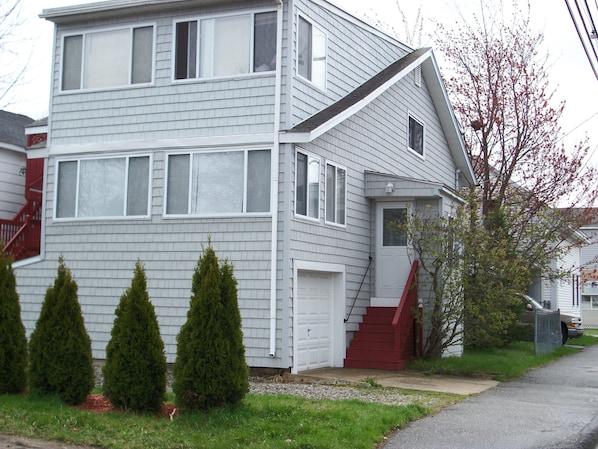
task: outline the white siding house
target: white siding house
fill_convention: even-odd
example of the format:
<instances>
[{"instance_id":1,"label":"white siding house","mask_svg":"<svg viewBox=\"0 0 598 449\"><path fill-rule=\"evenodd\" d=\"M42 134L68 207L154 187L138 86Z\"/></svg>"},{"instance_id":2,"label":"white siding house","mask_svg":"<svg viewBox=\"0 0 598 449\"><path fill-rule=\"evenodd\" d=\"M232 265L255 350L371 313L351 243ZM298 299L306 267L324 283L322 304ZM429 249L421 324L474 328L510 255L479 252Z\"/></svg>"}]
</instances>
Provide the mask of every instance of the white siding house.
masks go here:
<instances>
[{"instance_id":1,"label":"white siding house","mask_svg":"<svg viewBox=\"0 0 598 449\"><path fill-rule=\"evenodd\" d=\"M4 111L0 111L0 219L12 219L25 203L25 190L26 144L25 127L34 120L29 117Z\"/></svg>"},{"instance_id":2,"label":"white siding house","mask_svg":"<svg viewBox=\"0 0 598 449\"><path fill-rule=\"evenodd\" d=\"M40 257L15 263L24 324L29 332L34 328L46 290L54 278L59 256L63 255L78 284L79 297L95 358L103 359L119 298L129 284L137 258L145 264L150 296L157 313L168 361L174 362L177 335L188 310L193 268L209 238L219 258L231 260L237 280L247 361L250 366L290 369L294 372L325 366L342 366L347 349L369 306L398 306L410 267L405 243L386 241L384 223L408 209L429 206L444 214L459 200L456 189L476 182L431 49L414 50L324 0L110 0L106 2L44 10L41 16L56 24L45 177L42 246Z\"/></svg>"}]
</instances>

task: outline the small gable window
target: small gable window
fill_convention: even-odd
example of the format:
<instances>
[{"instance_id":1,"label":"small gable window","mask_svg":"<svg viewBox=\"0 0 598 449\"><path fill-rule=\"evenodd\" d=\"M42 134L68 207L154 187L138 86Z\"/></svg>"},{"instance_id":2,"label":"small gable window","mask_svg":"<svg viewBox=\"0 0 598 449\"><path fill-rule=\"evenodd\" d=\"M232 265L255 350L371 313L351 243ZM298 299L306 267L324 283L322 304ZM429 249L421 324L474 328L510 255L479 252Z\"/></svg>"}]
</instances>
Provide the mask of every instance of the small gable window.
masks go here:
<instances>
[{"instance_id":1,"label":"small gable window","mask_svg":"<svg viewBox=\"0 0 598 449\"><path fill-rule=\"evenodd\" d=\"M93 89L117 87L136 84L147 84L152 82L154 26L144 26L140 27L117 29L66 36L63 41L62 74L61 87L62 91L68 91L84 89Z\"/></svg>"},{"instance_id":2,"label":"small gable window","mask_svg":"<svg viewBox=\"0 0 598 449\"><path fill-rule=\"evenodd\" d=\"M424 125L419 121L410 115L409 118L409 148L419 154L423 156L424 152Z\"/></svg>"},{"instance_id":3,"label":"small gable window","mask_svg":"<svg viewBox=\"0 0 598 449\"><path fill-rule=\"evenodd\" d=\"M346 169L342 168L331 163L326 163L326 222L341 225L346 225L346 187L347 183L346 178Z\"/></svg>"},{"instance_id":4,"label":"small gable window","mask_svg":"<svg viewBox=\"0 0 598 449\"><path fill-rule=\"evenodd\" d=\"M296 157L296 181L295 214L315 219L319 219L320 187L320 160L310 155L298 151Z\"/></svg>"},{"instance_id":5,"label":"small gable window","mask_svg":"<svg viewBox=\"0 0 598 449\"><path fill-rule=\"evenodd\" d=\"M298 30L297 71L299 76L311 82L322 90L326 90L326 68L327 38L325 33L316 26L312 24L302 17L299 17Z\"/></svg>"},{"instance_id":6,"label":"small gable window","mask_svg":"<svg viewBox=\"0 0 598 449\"><path fill-rule=\"evenodd\" d=\"M175 80L228 76L247 73L272 71L276 70L276 11L260 13L218 17L179 22L175 24L174 75Z\"/></svg>"}]
</instances>

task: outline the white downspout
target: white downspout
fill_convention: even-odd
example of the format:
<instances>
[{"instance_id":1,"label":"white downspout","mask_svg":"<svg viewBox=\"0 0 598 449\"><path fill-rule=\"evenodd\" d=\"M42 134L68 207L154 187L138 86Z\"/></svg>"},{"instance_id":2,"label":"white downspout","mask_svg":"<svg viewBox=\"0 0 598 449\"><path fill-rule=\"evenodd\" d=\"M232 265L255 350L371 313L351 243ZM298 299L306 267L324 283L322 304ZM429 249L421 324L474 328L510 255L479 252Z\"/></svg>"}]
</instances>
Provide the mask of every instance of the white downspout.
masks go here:
<instances>
[{"instance_id":1,"label":"white downspout","mask_svg":"<svg viewBox=\"0 0 598 449\"><path fill-rule=\"evenodd\" d=\"M282 87L281 83L282 77L282 36L283 14L283 5L282 0L277 0L277 30L276 59L275 90L274 121L274 136L273 149L271 153L271 195L270 208L272 216L271 243L270 306L270 333L269 356L273 358L276 356L276 338L277 284L278 228L278 208L279 158L280 146L279 137L280 127L281 95Z\"/></svg>"}]
</instances>

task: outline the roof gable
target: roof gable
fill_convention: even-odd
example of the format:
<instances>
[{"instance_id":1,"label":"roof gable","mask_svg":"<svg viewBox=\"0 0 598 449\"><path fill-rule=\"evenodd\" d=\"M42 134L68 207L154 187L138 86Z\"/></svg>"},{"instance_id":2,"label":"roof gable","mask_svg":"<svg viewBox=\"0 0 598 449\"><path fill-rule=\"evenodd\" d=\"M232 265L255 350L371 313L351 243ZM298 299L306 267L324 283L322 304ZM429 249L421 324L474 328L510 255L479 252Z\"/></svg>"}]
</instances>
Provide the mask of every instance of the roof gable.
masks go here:
<instances>
[{"instance_id":1,"label":"roof gable","mask_svg":"<svg viewBox=\"0 0 598 449\"><path fill-rule=\"evenodd\" d=\"M467 154L463 140L447 94L443 84L437 64L430 48L421 48L410 53L396 61L348 94L336 102L288 130L280 133L280 143L304 143L312 141L361 110L402 79L418 66L422 66L422 74L428 87L442 127L445 133L453 159L463 175L471 185L475 184L476 180L472 165Z\"/></svg>"}]
</instances>

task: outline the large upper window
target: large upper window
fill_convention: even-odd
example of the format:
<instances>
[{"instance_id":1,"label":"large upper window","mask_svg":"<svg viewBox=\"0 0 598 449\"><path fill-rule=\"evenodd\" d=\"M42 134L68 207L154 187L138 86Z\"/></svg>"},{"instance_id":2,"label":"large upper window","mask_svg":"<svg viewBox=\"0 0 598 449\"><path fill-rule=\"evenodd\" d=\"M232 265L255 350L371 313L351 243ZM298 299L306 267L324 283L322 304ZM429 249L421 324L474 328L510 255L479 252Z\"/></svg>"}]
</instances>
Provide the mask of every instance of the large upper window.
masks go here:
<instances>
[{"instance_id":1,"label":"large upper window","mask_svg":"<svg viewBox=\"0 0 598 449\"><path fill-rule=\"evenodd\" d=\"M295 214L317 219L319 218L320 188L320 160L314 157L298 151L296 157L296 191Z\"/></svg>"},{"instance_id":2,"label":"large upper window","mask_svg":"<svg viewBox=\"0 0 598 449\"><path fill-rule=\"evenodd\" d=\"M272 71L276 69L276 12L258 13L209 18L175 23L174 79L188 79L225 76L255 72Z\"/></svg>"},{"instance_id":3,"label":"large upper window","mask_svg":"<svg viewBox=\"0 0 598 449\"><path fill-rule=\"evenodd\" d=\"M409 148L414 151L423 156L424 150L424 125L416 119L410 115L409 118Z\"/></svg>"},{"instance_id":4,"label":"large upper window","mask_svg":"<svg viewBox=\"0 0 598 449\"><path fill-rule=\"evenodd\" d=\"M168 156L167 192L166 197L166 215L200 215L231 214L267 212L270 210L270 150L235 150L233 151L205 152L174 154Z\"/></svg>"},{"instance_id":5,"label":"large upper window","mask_svg":"<svg viewBox=\"0 0 598 449\"><path fill-rule=\"evenodd\" d=\"M346 221L346 171L345 169L327 162L326 167L326 222L342 225L345 225Z\"/></svg>"},{"instance_id":6,"label":"large upper window","mask_svg":"<svg viewBox=\"0 0 598 449\"><path fill-rule=\"evenodd\" d=\"M297 69L298 75L310 81L319 88L325 90L326 86L326 53L327 41L325 33L302 17L299 17L298 30Z\"/></svg>"},{"instance_id":7,"label":"large upper window","mask_svg":"<svg viewBox=\"0 0 598 449\"><path fill-rule=\"evenodd\" d=\"M116 87L136 84L151 83L152 79L153 55L153 25L140 27L117 29L66 36L64 40L62 66L62 80L61 87L63 91Z\"/></svg>"},{"instance_id":8,"label":"large upper window","mask_svg":"<svg viewBox=\"0 0 598 449\"><path fill-rule=\"evenodd\" d=\"M57 188L55 214L56 218L81 218L102 217L147 216L149 208L149 180L150 160L149 156L132 156L111 158L59 161L57 171Z\"/></svg>"}]
</instances>

